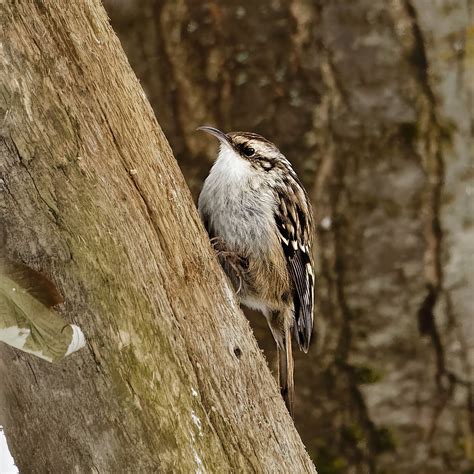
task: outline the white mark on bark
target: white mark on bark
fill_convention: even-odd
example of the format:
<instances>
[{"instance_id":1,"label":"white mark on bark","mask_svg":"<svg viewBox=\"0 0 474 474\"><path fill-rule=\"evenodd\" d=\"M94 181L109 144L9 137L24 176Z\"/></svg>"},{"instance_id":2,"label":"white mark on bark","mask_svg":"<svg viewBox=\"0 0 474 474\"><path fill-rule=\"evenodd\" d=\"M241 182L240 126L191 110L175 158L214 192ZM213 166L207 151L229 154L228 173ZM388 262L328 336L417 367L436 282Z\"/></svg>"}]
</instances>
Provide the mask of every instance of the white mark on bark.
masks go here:
<instances>
[{"instance_id":1,"label":"white mark on bark","mask_svg":"<svg viewBox=\"0 0 474 474\"><path fill-rule=\"evenodd\" d=\"M29 86L27 85L22 81L21 87L24 106L29 120L33 123L34 119L31 104L31 98Z\"/></svg>"},{"instance_id":2,"label":"white mark on bark","mask_svg":"<svg viewBox=\"0 0 474 474\"><path fill-rule=\"evenodd\" d=\"M204 474L205 472L204 466L202 460L198 454L196 450L195 445L196 439L192 431L188 431L191 437L192 443L190 444L193 454L194 459L197 465L197 467L195 471L196 474ZM199 422L200 424L200 419Z\"/></svg>"},{"instance_id":3,"label":"white mark on bark","mask_svg":"<svg viewBox=\"0 0 474 474\"><path fill-rule=\"evenodd\" d=\"M129 332L119 329L119 350L121 350L131 344L131 337Z\"/></svg>"},{"instance_id":4,"label":"white mark on bark","mask_svg":"<svg viewBox=\"0 0 474 474\"><path fill-rule=\"evenodd\" d=\"M0 42L0 57L2 57L2 61L4 62L5 65L11 64L10 63L6 54L4 46L2 42Z\"/></svg>"},{"instance_id":5,"label":"white mark on bark","mask_svg":"<svg viewBox=\"0 0 474 474\"><path fill-rule=\"evenodd\" d=\"M201 459L196 451L194 447L193 448L193 453L194 459L197 465L197 467L195 473L198 474L204 474L205 472L202 460Z\"/></svg>"},{"instance_id":6,"label":"white mark on bark","mask_svg":"<svg viewBox=\"0 0 474 474\"><path fill-rule=\"evenodd\" d=\"M202 424L200 419L193 410L191 413L191 417L193 422L198 429L198 432L199 436L202 436Z\"/></svg>"},{"instance_id":7,"label":"white mark on bark","mask_svg":"<svg viewBox=\"0 0 474 474\"><path fill-rule=\"evenodd\" d=\"M234 291L231 288L228 282L227 281L224 283L224 287L227 303L232 306L233 310L234 309L236 308L235 297Z\"/></svg>"}]
</instances>

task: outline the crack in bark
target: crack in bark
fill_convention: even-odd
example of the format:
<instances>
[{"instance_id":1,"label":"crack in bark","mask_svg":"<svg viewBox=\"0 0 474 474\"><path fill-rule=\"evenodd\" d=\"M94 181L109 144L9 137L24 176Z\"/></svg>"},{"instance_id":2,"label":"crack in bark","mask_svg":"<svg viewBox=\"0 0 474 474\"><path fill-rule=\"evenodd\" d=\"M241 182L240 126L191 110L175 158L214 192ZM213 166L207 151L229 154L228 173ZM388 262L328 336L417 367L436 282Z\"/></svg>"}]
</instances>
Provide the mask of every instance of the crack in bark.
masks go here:
<instances>
[{"instance_id":1,"label":"crack in bark","mask_svg":"<svg viewBox=\"0 0 474 474\"><path fill-rule=\"evenodd\" d=\"M27 364L30 369L36 384L37 385L39 385L38 380L34 371L29 360L26 357L25 360Z\"/></svg>"},{"instance_id":2,"label":"crack in bark","mask_svg":"<svg viewBox=\"0 0 474 474\"><path fill-rule=\"evenodd\" d=\"M38 195L41 200L46 206L48 210L52 216L54 221L56 225L60 226L59 220L59 216L56 210L50 206L46 199L42 195L28 167L25 163L15 142L12 136L9 136L10 140L13 146L15 154L17 155L19 163L25 170L29 176Z\"/></svg>"},{"instance_id":3,"label":"crack in bark","mask_svg":"<svg viewBox=\"0 0 474 474\"><path fill-rule=\"evenodd\" d=\"M423 35L419 25L416 9L410 0L403 0L403 4L410 21L414 43L411 51L410 58L423 94L427 100L428 125L424 139L425 152L428 160L428 166L432 165L434 169L428 172L429 177L433 177L429 190L430 220L430 226L427 237L428 243L428 249L432 262L432 270L428 269L427 293L418 311L418 321L420 334L429 336L434 350L437 368L436 381L439 389L442 390L441 378L446 372L446 367L443 343L436 324L434 311L443 290L443 272L441 259L443 236L440 216L441 212L441 202L444 183L444 163L440 147L441 128L436 112L436 98L429 82L428 71L428 63Z\"/></svg>"}]
</instances>

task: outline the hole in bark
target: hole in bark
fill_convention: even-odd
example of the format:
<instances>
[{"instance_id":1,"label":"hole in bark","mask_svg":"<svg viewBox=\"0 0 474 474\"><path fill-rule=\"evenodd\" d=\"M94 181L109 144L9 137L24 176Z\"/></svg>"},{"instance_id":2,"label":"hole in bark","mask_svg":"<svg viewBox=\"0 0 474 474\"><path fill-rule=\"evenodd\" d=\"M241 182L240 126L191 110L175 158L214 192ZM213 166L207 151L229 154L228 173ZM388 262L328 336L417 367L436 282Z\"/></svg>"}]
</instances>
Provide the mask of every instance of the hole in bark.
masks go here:
<instances>
[{"instance_id":1,"label":"hole in bark","mask_svg":"<svg viewBox=\"0 0 474 474\"><path fill-rule=\"evenodd\" d=\"M240 359L242 355L242 352L240 348L239 347L235 347L234 349L234 353L237 358Z\"/></svg>"}]
</instances>

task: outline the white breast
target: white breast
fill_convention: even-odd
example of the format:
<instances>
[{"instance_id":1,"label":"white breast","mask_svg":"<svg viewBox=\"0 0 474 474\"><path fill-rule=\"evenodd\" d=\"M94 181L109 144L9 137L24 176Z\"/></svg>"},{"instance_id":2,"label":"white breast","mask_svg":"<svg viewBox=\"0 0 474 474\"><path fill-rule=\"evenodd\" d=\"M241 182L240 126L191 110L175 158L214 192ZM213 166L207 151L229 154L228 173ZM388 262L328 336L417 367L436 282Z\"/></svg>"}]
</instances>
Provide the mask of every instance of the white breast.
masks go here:
<instances>
[{"instance_id":1,"label":"white breast","mask_svg":"<svg viewBox=\"0 0 474 474\"><path fill-rule=\"evenodd\" d=\"M218 157L205 182L199 198L199 209L203 217L207 220L217 236L222 237L230 248L237 251L258 252L269 247L271 240L276 238L274 218L275 200L263 177L257 170L253 169L250 163L242 158L227 146L222 145Z\"/></svg>"}]
</instances>

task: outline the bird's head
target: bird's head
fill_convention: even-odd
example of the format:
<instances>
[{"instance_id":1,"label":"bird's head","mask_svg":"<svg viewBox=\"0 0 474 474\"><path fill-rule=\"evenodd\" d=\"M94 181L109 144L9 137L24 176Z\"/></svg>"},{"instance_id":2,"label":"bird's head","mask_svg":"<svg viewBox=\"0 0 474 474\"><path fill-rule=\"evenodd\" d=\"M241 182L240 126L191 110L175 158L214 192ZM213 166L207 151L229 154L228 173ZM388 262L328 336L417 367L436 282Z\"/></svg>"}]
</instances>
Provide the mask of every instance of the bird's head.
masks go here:
<instances>
[{"instance_id":1,"label":"bird's head","mask_svg":"<svg viewBox=\"0 0 474 474\"><path fill-rule=\"evenodd\" d=\"M221 152L231 153L233 158L245 160L254 168L258 170L269 171L288 161L286 159L275 145L260 135L249 132L233 132L225 133L213 127L207 126L198 127L198 129L216 137L220 141Z\"/></svg>"}]
</instances>

